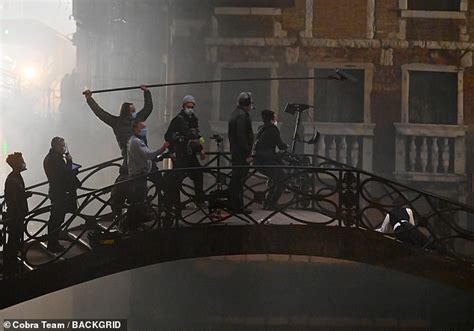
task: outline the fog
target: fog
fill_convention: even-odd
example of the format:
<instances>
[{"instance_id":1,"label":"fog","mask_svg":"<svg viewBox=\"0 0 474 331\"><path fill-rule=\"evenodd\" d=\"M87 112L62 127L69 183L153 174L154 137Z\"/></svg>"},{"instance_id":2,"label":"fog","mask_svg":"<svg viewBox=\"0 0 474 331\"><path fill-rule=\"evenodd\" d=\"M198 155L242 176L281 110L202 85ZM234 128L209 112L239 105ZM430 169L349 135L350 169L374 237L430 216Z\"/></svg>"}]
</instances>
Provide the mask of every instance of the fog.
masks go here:
<instances>
[{"instance_id":1,"label":"fog","mask_svg":"<svg viewBox=\"0 0 474 331\"><path fill-rule=\"evenodd\" d=\"M27 187L46 179L43 169L42 162L50 147L50 141L55 136L64 137L75 162L87 166L121 156L111 129L97 119L87 105L81 93L85 88L99 88L148 83L150 78L139 75L133 78L122 79L120 73L124 68L119 65L107 67L108 72L117 72L116 77L97 76L88 82L77 75L76 46L73 39L76 31L76 22L73 16L73 0L0 0L0 48L1 68L0 102L1 106L0 121L0 144L2 148L2 159L12 152L22 152L28 168L23 174ZM126 101L135 103L138 110L144 104L141 90L94 96L101 106L113 115L117 115L122 102ZM0 165L1 193L6 176L11 170L3 160ZM150 136L158 138L157 126L150 124L153 129ZM153 91L156 112L160 105L157 94ZM106 178L99 184L104 185L111 183L113 178ZM113 2L103 1L109 4Z\"/></svg>"},{"instance_id":2,"label":"fog","mask_svg":"<svg viewBox=\"0 0 474 331\"><path fill-rule=\"evenodd\" d=\"M145 84L178 82L213 79L214 66L205 59L209 56L197 39L189 45L170 40L170 7L162 0L154 2L146 1L130 4L109 0L99 1L60 1L46 0L38 1L2 0L0 8L0 38L2 64L1 85L0 141L3 160L11 152L21 151L29 168L23 175L27 186L45 180L42 162L50 147L51 137L64 136L75 162L87 167L121 156L112 130L92 113L81 93L86 89L100 89ZM193 93L197 101L196 113L200 120L201 133L207 139L206 150L215 150L216 146L207 138L216 132L226 137L226 122L235 106L239 91L253 91L257 111L251 115L255 122L261 121L259 111L269 108L279 112L283 139L289 142L294 129L294 116L282 113L286 102L308 103L301 94L287 96L283 90L300 89L302 83L296 82L279 83L254 82L246 83L206 84L152 89L154 109L147 122L149 133L148 141L151 148L158 148L163 142L163 134L170 120L180 109L182 96ZM134 103L139 110L143 105L143 93L139 89L92 95L109 114L118 115L120 106L125 101ZM242 68L229 67L222 70L221 79L238 78L273 77L277 75L274 69ZM174 9L175 13L187 20L191 12L198 16L207 10L207 5L197 6L186 3ZM11 169L2 161L0 165L0 179L2 183ZM111 184L114 178L110 176L97 181L97 185ZM185 26L182 32L173 33L179 38L190 33ZM283 96L275 103L275 93L279 88ZM297 71L286 76L307 75ZM303 147L300 143L296 151L303 152ZM215 95L220 95L219 101L215 101ZM304 115L303 121L308 121L308 116Z\"/></svg>"},{"instance_id":3,"label":"fog","mask_svg":"<svg viewBox=\"0 0 474 331\"><path fill-rule=\"evenodd\" d=\"M72 18L72 0L61 1L49 0L0 0L0 58L1 62L0 81L0 141L2 148L2 162L0 162L0 177L2 184L1 190L3 193L3 182L10 169L3 161L8 154L18 151L23 153L29 170L24 173L25 183L29 185L43 180L42 159L48 151L50 139L57 134L67 136L68 129L61 125L59 110L61 99L61 81L66 74L72 71L75 65L75 49L71 40L75 27L75 22Z\"/></svg>"}]
</instances>

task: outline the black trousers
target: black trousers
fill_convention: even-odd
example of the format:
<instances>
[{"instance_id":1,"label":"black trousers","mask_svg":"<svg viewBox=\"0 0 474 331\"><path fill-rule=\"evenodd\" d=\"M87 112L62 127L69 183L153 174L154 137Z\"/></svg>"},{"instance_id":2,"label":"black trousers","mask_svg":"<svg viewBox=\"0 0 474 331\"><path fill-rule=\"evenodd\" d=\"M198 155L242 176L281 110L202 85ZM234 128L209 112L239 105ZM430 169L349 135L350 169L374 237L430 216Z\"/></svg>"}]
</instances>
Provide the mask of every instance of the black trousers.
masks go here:
<instances>
[{"instance_id":1,"label":"black trousers","mask_svg":"<svg viewBox=\"0 0 474 331\"><path fill-rule=\"evenodd\" d=\"M428 238L417 228L413 227L413 225L407 222L402 222L400 226L397 227L394 231L396 238L404 242L417 246L422 247L429 242Z\"/></svg>"},{"instance_id":2,"label":"black trousers","mask_svg":"<svg viewBox=\"0 0 474 331\"><path fill-rule=\"evenodd\" d=\"M428 245L427 245L431 240L426 236L417 228L416 228L411 224L407 222L403 222L400 226L398 226L396 230L394 230L395 235L398 240L420 247L425 247L425 244L427 249L435 250L443 254L447 254L448 252L446 246L439 242L434 242Z\"/></svg>"},{"instance_id":3,"label":"black trousers","mask_svg":"<svg viewBox=\"0 0 474 331\"><path fill-rule=\"evenodd\" d=\"M167 172L164 177L165 192L164 194L165 206L168 211L180 212L182 208L181 206L180 191L184 179L188 177L193 181L195 194L195 203L201 203L205 201L205 197L203 189L203 172L200 168L196 170L180 171L175 171ZM174 159L173 165L174 169L191 168L198 168L202 166L195 155Z\"/></svg>"},{"instance_id":4,"label":"black trousers","mask_svg":"<svg viewBox=\"0 0 474 331\"><path fill-rule=\"evenodd\" d=\"M159 169L155 162L152 165L151 173L148 177L149 180L153 182L160 198L162 194L164 187L164 180L161 172L159 172Z\"/></svg>"},{"instance_id":5,"label":"black trousers","mask_svg":"<svg viewBox=\"0 0 474 331\"><path fill-rule=\"evenodd\" d=\"M130 203L130 206L128 210L128 218L127 216L128 223L128 227L133 230L137 228L140 222L145 221L147 208L146 207L145 201L147 197L147 193L148 189L147 184L147 177L136 179L130 182L128 199Z\"/></svg>"},{"instance_id":6,"label":"black trousers","mask_svg":"<svg viewBox=\"0 0 474 331\"><path fill-rule=\"evenodd\" d=\"M61 196L57 197L51 196L51 201L52 205L48 225L48 246L57 244L59 239L59 234L60 230L59 229L64 222L66 212L67 208L67 196Z\"/></svg>"},{"instance_id":7,"label":"black trousers","mask_svg":"<svg viewBox=\"0 0 474 331\"><path fill-rule=\"evenodd\" d=\"M245 180L249 172L249 168L233 168L231 173L230 190L231 201L232 209L236 211L240 210L244 206L243 195ZM232 166L249 166L246 162L244 157L236 157L232 156Z\"/></svg>"},{"instance_id":8,"label":"black trousers","mask_svg":"<svg viewBox=\"0 0 474 331\"><path fill-rule=\"evenodd\" d=\"M10 220L7 230L8 240L4 247L3 265L4 263L4 276L8 276L16 274L20 271L20 266L19 262L17 258L18 253L21 252L23 234L24 230L24 217L18 217L18 218Z\"/></svg>"},{"instance_id":9,"label":"black trousers","mask_svg":"<svg viewBox=\"0 0 474 331\"><path fill-rule=\"evenodd\" d=\"M266 207L272 207L277 204L279 199L283 193L285 188L285 179L286 175L285 171L281 168L258 168L258 171L268 177L272 180L272 184L266 197L265 203ZM282 165L276 160L259 160L258 157L254 165L277 166Z\"/></svg>"}]
</instances>

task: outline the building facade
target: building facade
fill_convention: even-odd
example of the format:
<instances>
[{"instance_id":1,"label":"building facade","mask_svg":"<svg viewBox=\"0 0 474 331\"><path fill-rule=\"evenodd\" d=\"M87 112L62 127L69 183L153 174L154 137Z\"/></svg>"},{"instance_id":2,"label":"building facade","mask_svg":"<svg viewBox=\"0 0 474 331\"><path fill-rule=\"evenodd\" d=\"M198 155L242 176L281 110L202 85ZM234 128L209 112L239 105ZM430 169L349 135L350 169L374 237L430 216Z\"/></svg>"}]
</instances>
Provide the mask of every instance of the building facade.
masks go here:
<instances>
[{"instance_id":1,"label":"building facade","mask_svg":"<svg viewBox=\"0 0 474 331\"><path fill-rule=\"evenodd\" d=\"M198 110L204 132L226 134L227 119L235 104L236 97L240 91L254 91L257 109L269 108L280 113L283 134L287 136L293 131L294 117L282 112L287 102L314 105L314 113L304 118L304 136L312 136L311 116L316 121L321 137L317 145L300 146L305 153L323 155L342 162L457 199L468 200L473 167L472 146L474 118L470 111L474 102L474 72L472 67L474 0L438 0L429 2L418 0L260 0L249 1L219 0L130 1L118 0L103 2L81 0L74 3L78 30L76 37L78 75L89 86L135 85L141 81L168 82L226 79L289 77L328 77L339 67L355 79L342 81L324 79L206 84L172 87L160 90L157 122L164 126L179 109L179 101L184 94L194 93L198 100ZM254 120L258 120L259 114L253 114Z\"/></svg>"}]
</instances>

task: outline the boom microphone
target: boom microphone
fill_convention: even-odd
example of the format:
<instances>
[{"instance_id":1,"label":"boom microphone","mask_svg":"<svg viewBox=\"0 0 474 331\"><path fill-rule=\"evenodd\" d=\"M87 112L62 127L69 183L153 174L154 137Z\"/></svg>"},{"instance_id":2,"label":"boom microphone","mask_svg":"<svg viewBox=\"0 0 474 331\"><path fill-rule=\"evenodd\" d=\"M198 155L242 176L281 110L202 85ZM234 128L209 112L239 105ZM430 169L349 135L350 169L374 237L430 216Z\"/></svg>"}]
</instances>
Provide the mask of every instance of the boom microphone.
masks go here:
<instances>
[{"instance_id":1,"label":"boom microphone","mask_svg":"<svg viewBox=\"0 0 474 331\"><path fill-rule=\"evenodd\" d=\"M339 79L340 80L348 80L352 82L353 83L358 83L359 80L357 78L350 74L346 72L339 69L336 69L335 71L336 75Z\"/></svg>"}]
</instances>

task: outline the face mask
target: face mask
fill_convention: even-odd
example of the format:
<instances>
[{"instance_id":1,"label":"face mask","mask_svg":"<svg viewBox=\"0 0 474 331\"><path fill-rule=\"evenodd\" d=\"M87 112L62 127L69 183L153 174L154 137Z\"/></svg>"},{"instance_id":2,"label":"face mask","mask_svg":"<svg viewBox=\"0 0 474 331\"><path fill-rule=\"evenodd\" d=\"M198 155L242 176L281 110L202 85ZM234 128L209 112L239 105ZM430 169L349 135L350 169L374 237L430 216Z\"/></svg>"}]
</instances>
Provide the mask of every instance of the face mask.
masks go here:
<instances>
[{"instance_id":1,"label":"face mask","mask_svg":"<svg viewBox=\"0 0 474 331\"><path fill-rule=\"evenodd\" d=\"M274 120L273 125L277 127L278 126L278 122L276 120L275 122Z\"/></svg>"},{"instance_id":2,"label":"face mask","mask_svg":"<svg viewBox=\"0 0 474 331\"><path fill-rule=\"evenodd\" d=\"M134 119L137 117L137 113L136 112L132 112L134 113L131 113L131 118Z\"/></svg>"},{"instance_id":3,"label":"face mask","mask_svg":"<svg viewBox=\"0 0 474 331\"><path fill-rule=\"evenodd\" d=\"M192 108L185 108L184 110L187 115L190 116L192 114L193 114L194 109Z\"/></svg>"},{"instance_id":4,"label":"face mask","mask_svg":"<svg viewBox=\"0 0 474 331\"><path fill-rule=\"evenodd\" d=\"M21 167L20 172L26 171L27 169L26 164L27 163L23 162Z\"/></svg>"},{"instance_id":5,"label":"face mask","mask_svg":"<svg viewBox=\"0 0 474 331\"><path fill-rule=\"evenodd\" d=\"M138 135L141 137L146 137L147 133L147 128L142 128L144 129L141 129Z\"/></svg>"}]
</instances>

